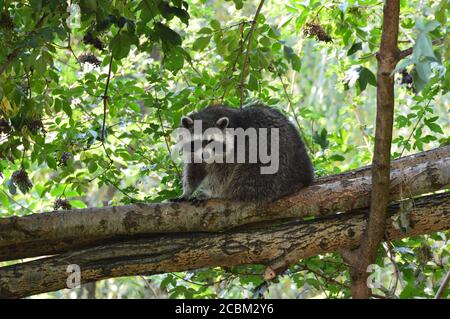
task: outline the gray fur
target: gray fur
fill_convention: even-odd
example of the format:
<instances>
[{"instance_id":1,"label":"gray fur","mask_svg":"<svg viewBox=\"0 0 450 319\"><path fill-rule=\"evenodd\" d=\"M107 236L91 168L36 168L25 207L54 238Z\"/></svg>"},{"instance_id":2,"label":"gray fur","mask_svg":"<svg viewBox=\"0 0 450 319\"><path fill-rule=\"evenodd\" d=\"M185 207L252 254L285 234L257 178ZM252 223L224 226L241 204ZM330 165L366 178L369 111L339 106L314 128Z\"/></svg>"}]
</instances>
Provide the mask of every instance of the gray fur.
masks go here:
<instances>
[{"instance_id":1,"label":"gray fur","mask_svg":"<svg viewBox=\"0 0 450 319\"><path fill-rule=\"evenodd\" d=\"M313 167L302 140L296 128L284 115L277 110L258 103L245 107L241 110L224 106L211 106L188 116L194 120L202 120L203 130L215 126L218 119L227 116L229 120L228 127L246 129L250 127L259 128L279 128L279 168L277 173L264 175L260 173L261 163L214 163L210 164L200 163L185 164L183 178L183 188L184 192L180 200L217 198L231 200L258 202L270 202L311 184L313 180Z\"/></svg>"}]
</instances>

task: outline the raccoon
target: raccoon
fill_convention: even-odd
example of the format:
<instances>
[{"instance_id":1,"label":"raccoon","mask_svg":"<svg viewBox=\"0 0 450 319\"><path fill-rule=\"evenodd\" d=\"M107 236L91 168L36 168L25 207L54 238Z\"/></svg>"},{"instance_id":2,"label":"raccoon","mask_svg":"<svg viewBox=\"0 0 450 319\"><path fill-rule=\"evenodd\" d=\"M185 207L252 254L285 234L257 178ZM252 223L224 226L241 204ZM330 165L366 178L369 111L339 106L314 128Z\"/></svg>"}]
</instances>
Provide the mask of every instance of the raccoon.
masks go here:
<instances>
[{"instance_id":1,"label":"raccoon","mask_svg":"<svg viewBox=\"0 0 450 319\"><path fill-rule=\"evenodd\" d=\"M197 206L205 200L213 198L238 201L267 203L276 200L312 183L314 175L313 167L303 142L295 126L279 111L260 103L256 103L239 109L221 105L211 106L182 118L181 127L189 131L191 135L189 153L190 162L184 164L183 175L183 195L173 201L190 201ZM194 131L196 121L201 124L200 133ZM240 134L228 134L231 130ZM208 147L211 152L204 152ZM268 152L263 152L264 147Z\"/></svg>"}]
</instances>

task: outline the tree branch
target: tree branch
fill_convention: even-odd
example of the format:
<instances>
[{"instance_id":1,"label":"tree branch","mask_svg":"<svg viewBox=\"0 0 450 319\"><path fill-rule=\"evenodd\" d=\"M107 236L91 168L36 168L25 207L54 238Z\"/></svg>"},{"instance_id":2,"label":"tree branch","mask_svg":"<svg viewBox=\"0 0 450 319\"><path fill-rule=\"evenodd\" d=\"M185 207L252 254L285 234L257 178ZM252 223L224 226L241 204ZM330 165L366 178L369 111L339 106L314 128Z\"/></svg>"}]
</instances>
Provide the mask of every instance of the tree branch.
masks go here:
<instances>
[{"instance_id":1,"label":"tree branch","mask_svg":"<svg viewBox=\"0 0 450 319\"><path fill-rule=\"evenodd\" d=\"M220 233L203 233L175 234L117 242L66 254L0 268L0 298L17 298L65 288L68 276L67 265L74 264L80 266L82 284L103 279L122 276L143 275L182 271L217 266L233 266L245 264L264 264L276 269L282 268L301 259L324 253L333 252L341 248L351 248L359 244L367 222L367 211L361 210L350 213L337 215L310 222L300 221L293 221L276 226L272 225ZM405 233L395 228L390 219L385 220L387 238L391 240L433 232L450 229L450 193L425 197L416 201L413 209L408 212L411 228ZM390 205L389 214L395 215L401 211L400 205Z\"/></svg>"},{"instance_id":2,"label":"tree branch","mask_svg":"<svg viewBox=\"0 0 450 319\"><path fill-rule=\"evenodd\" d=\"M196 207L186 203L174 203L140 204L110 207L91 208L47 213L32 214L27 216L0 218L0 261L59 253L109 242L114 239L153 234L191 232L217 232L252 223L291 218L302 218L306 216L324 216L359 208L369 207L371 184L370 169L357 170L354 175L350 172L317 180L313 185L266 206L245 203L210 200L202 207ZM392 171L390 197L391 201L407 198L450 187L450 146L394 161L392 165L399 168Z\"/></svg>"}]
</instances>

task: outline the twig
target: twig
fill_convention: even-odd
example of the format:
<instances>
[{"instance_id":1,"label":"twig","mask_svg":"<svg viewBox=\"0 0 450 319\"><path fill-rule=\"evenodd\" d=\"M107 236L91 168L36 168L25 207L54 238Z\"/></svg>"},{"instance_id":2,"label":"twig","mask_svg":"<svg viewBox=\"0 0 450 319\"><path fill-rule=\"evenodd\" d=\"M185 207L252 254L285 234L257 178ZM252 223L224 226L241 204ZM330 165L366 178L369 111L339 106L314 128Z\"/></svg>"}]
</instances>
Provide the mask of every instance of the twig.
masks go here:
<instances>
[{"instance_id":1,"label":"twig","mask_svg":"<svg viewBox=\"0 0 450 319\"><path fill-rule=\"evenodd\" d=\"M105 130L106 120L107 104L108 96L108 90L110 82L111 77L111 73L113 57L112 52L111 53L108 70L108 74L107 76L105 89L104 93L102 97L103 101L103 120L101 133L101 137L102 143L106 140L106 134Z\"/></svg>"},{"instance_id":2,"label":"twig","mask_svg":"<svg viewBox=\"0 0 450 319\"><path fill-rule=\"evenodd\" d=\"M183 277L178 275L175 273L171 272L170 274L188 283L200 286L209 287L217 284L229 279L232 276L227 276L222 279L216 281L211 283L207 283L195 282L188 279L183 278Z\"/></svg>"},{"instance_id":3,"label":"twig","mask_svg":"<svg viewBox=\"0 0 450 319\"><path fill-rule=\"evenodd\" d=\"M392 295L394 296L399 282L400 276L400 270L396 261L395 262L395 257L393 252L391 248L392 242L387 239L387 235L386 238L386 243L382 245L384 247L388 257L392 263L394 267L395 273L395 284L393 288L391 290L390 295Z\"/></svg>"},{"instance_id":4,"label":"twig","mask_svg":"<svg viewBox=\"0 0 450 319\"><path fill-rule=\"evenodd\" d=\"M243 35L243 30L244 24L249 22L241 22L241 27L240 29L241 35L238 48L236 49L238 52L234 61L233 62L232 66L226 72L228 78L228 73L231 69L231 74L229 78L231 79L234 71L236 70L236 65L242 53L243 48L243 44L247 41L249 34L248 32L244 38ZM223 103L225 97L227 92L227 85L226 87L225 85L223 94L221 97L221 102Z\"/></svg>"},{"instance_id":5,"label":"twig","mask_svg":"<svg viewBox=\"0 0 450 319\"><path fill-rule=\"evenodd\" d=\"M366 131L364 129L357 107L354 105L352 105L352 109L356 119L358 123L359 130L361 131L363 139L365 143L367 148L373 158L373 151L369 141L370 138Z\"/></svg>"},{"instance_id":6,"label":"twig","mask_svg":"<svg viewBox=\"0 0 450 319\"><path fill-rule=\"evenodd\" d=\"M159 298L158 297L157 293L156 292L152 286L150 284L147 279L143 276L139 276L144 282L149 289L152 293L153 294L155 299Z\"/></svg>"},{"instance_id":7,"label":"twig","mask_svg":"<svg viewBox=\"0 0 450 319\"><path fill-rule=\"evenodd\" d=\"M157 113L160 124L164 139L166 147L168 151L170 160L179 178L181 178L181 174L178 168L172 158L171 153L171 152L167 137L163 124L162 118L161 115L160 110L158 107Z\"/></svg>"},{"instance_id":8,"label":"twig","mask_svg":"<svg viewBox=\"0 0 450 319\"><path fill-rule=\"evenodd\" d=\"M282 78L281 74L280 74L277 69L277 75L279 78L281 82L283 89L283 91L288 101L288 106L293 116L302 137L307 147L311 154L314 154L314 151L306 138L306 136L299 122L295 111L293 107L291 99L286 89L286 87Z\"/></svg>"},{"instance_id":9,"label":"twig","mask_svg":"<svg viewBox=\"0 0 450 319\"><path fill-rule=\"evenodd\" d=\"M245 59L243 65L240 82L240 108L242 108L243 104L243 100L244 82L245 78L246 68L249 63L250 57L250 52L253 38L252 36L257 24L257 19L259 15L265 0L261 0L258 7L254 17L250 24L252 24L248 34L248 42Z\"/></svg>"},{"instance_id":10,"label":"twig","mask_svg":"<svg viewBox=\"0 0 450 319\"><path fill-rule=\"evenodd\" d=\"M31 213L33 213L33 211L27 207L26 207L15 200L6 192L4 190L0 189L1 192L5 194L4 195L8 197L11 201L25 210Z\"/></svg>"},{"instance_id":11,"label":"twig","mask_svg":"<svg viewBox=\"0 0 450 319\"><path fill-rule=\"evenodd\" d=\"M450 281L450 271L448 271L443 281L434 298L435 299L440 299L442 296L446 288Z\"/></svg>"},{"instance_id":12,"label":"twig","mask_svg":"<svg viewBox=\"0 0 450 319\"><path fill-rule=\"evenodd\" d=\"M71 53L73 55L77 62L80 66L82 69L83 65L82 64L75 53L71 45L71 35L72 34L68 33L68 43L67 48Z\"/></svg>"},{"instance_id":13,"label":"twig","mask_svg":"<svg viewBox=\"0 0 450 319\"><path fill-rule=\"evenodd\" d=\"M413 47L412 47L405 50L400 51L398 57L400 59L402 59L412 54L413 52ZM444 38L440 38L432 41L432 45L439 45L443 43L444 42Z\"/></svg>"},{"instance_id":14,"label":"twig","mask_svg":"<svg viewBox=\"0 0 450 319\"><path fill-rule=\"evenodd\" d=\"M399 157L403 157L402 156L406 148L406 146L409 142L411 140L412 136L416 130L419 124L422 120L425 115L425 111L423 111L423 112L419 118L418 118L416 123L414 127L410 133L406 141L403 146L403 148L401 152ZM425 108L428 107L432 100L433 99L430 99L427 104Z\"/></svg>"}]
</instances>

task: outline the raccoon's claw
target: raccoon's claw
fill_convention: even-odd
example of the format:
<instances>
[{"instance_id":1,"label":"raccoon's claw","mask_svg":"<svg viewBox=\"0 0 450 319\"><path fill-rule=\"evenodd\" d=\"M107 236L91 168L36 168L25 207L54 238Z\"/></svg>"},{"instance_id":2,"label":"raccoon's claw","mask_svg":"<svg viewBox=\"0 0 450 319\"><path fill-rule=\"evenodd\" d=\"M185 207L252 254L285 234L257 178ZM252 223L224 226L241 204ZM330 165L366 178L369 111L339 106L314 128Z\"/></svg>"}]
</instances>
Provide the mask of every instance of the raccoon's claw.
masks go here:
<instances>
[{"instance_id":1,"label":"raccoon's claw","mask_svg":"<svg viewBox=\"0 0 450 319\"><path fill-rule=\"evenodd\" d=\"M207 198L205 197L194 197L189 199L190 203L196 207L198 207L206 205Z\"/></svg>"}]
</instances>

